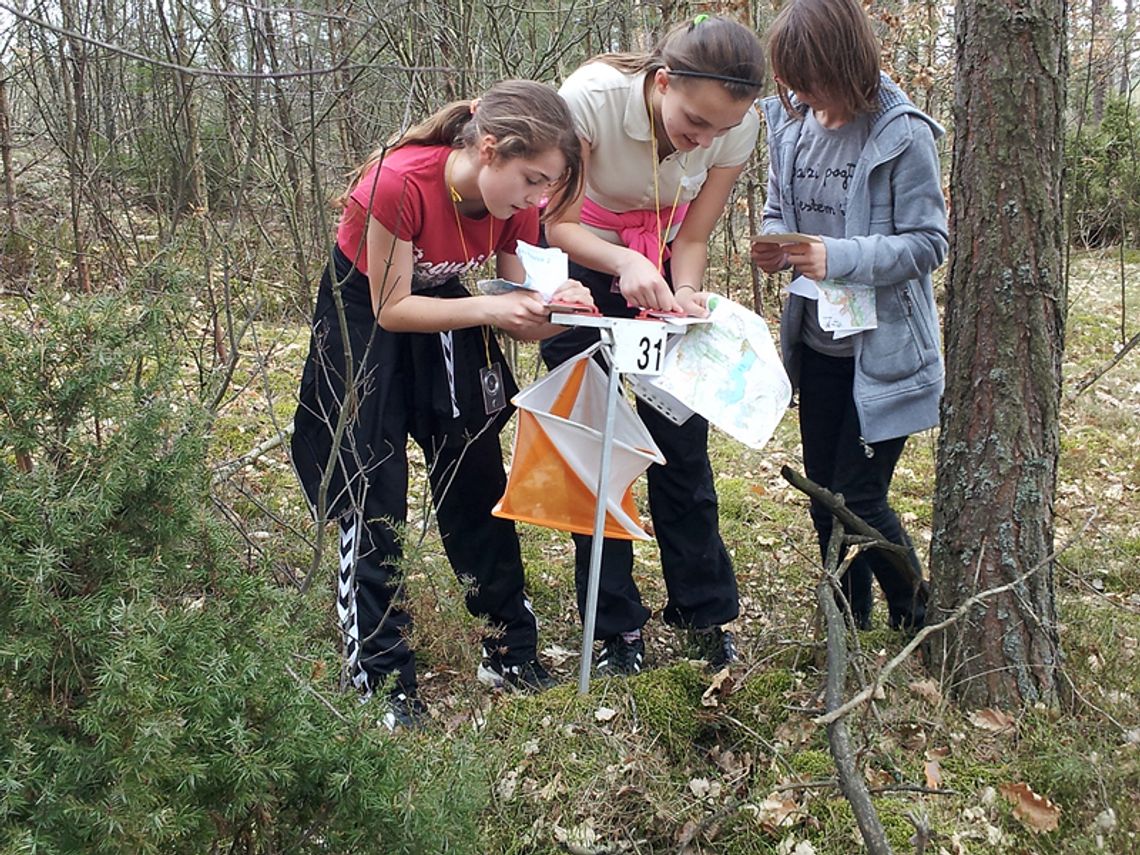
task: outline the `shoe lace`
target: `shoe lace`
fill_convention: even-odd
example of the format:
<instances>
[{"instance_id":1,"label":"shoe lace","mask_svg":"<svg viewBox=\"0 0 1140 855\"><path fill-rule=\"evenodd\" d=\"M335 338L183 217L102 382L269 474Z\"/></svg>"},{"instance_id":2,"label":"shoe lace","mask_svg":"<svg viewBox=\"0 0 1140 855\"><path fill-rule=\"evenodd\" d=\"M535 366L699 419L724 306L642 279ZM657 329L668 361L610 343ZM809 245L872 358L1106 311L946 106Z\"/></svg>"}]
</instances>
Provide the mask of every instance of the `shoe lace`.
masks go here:
<instances>
[{"instance_id":1,"label":"shoe lace","mask_svg":"<svg viewBox=\"0 0 1140 855\"><path fill-rule=\"evenodd\" d=\"M639 652L637 645L626 641L620 637L606 641L599 662L611 664L624 671L636 669Z\"/></svg>"}]
</instances>

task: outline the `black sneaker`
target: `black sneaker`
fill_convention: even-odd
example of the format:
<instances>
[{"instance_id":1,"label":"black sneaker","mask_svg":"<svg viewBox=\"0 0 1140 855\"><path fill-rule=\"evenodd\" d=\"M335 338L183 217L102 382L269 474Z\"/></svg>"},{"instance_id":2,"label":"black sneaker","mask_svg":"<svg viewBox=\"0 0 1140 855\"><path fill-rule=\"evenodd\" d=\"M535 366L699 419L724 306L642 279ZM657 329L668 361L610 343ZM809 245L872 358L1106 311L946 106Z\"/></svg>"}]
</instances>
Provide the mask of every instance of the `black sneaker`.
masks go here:
<instances>
[{"instance_id":1,"label":"black sneaker","mask_svg":"<svg viewBox=\"0 0 1140 855\"><path fill-rule=\"evenodd\" d=\"M739 661L734 632L718 627L712 627L707 629L693 630L690 635L691 641L700 658L704 659L712 670L719 670Z\"/></svg>"},{"instance_id":2,"label":"black sneaker","mask_svg":"<svg viewBox=\"0 0 1140 855\"><path fill-rule=\"evenodd\" d=\"M482 683L492 688L507 688L532 693L539 693L555 686L557 682L537 659L514 665L505 665L494 656L484 658L477 671L477 679Z\"/></svg>"},{"instance_id":3,"label":"black sneaker","mask_svg":"<svg viewBox=\"0 0 1140 855\"><path fill-rule=\"evenodd\" d=\"M604 641L602 648L596 663L596 669L599 675L606 676L631 676L640 673L644 659L645 647L643 639L639 637L633 641L627 641L619 634Z\"/></svg>"},{"instance_id":4,"label":"black sneaker","mask_svg":"<svg viewBox=\"0 0 1140 855\"><path fill-rule=\"evenodd\" d=\"M415 696L410 697L402 692L396 692L389 696L388 707L379 721L390 733L398 729L417 730L422 729L427 721L427 706Z\"/></svg>"}]
</instances>

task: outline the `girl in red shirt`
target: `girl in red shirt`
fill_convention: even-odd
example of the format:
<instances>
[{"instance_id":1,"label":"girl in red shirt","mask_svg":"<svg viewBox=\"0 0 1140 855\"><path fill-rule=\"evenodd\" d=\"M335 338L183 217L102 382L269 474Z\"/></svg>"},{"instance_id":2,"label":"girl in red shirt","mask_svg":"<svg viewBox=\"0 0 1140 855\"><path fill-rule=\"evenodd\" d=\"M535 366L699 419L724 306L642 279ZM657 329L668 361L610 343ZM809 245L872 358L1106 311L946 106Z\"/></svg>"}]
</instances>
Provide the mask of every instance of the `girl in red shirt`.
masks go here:
<instances>
[{"instance_id":1,"label":"girl in red shirt","mask_svg":"<svg viewBox=\"0 0 1140 855\"><path fill-rule=\"evenodd\" d=\"M394 675L385 722L390 726L414 724L425 710L418 698L414 655L406 640L412 618L402 605L399 531L407 516L407 439L410 434L423 450L443 546L456 573L468 585L467 608L490 623L479 677L483 682L534 691L553 683L536 656L537 626L526 595L519 546L513 523L490 515L506 484L498 435L511 410L507 402L517 390L492 328L522 340L539 340L557 332L541 299L529 291L472 296L458 278L494 256L498 276L519 283L526 278L516 252L517 241L538 242L540 201L551 199L548 214L557 214L580 192L581 151L567 107L553 89L535 82L507 81L495 85L481 99L452 103L377 152L358 170L345 197L336 243L319 289L309 353L302 379L291 449L301 482L318 519L337 519L341 531L338 606L349 679L367 695ZM570 280L556 293L556 300L593 306L588 289Z\"/></svg>"}]
</instances>

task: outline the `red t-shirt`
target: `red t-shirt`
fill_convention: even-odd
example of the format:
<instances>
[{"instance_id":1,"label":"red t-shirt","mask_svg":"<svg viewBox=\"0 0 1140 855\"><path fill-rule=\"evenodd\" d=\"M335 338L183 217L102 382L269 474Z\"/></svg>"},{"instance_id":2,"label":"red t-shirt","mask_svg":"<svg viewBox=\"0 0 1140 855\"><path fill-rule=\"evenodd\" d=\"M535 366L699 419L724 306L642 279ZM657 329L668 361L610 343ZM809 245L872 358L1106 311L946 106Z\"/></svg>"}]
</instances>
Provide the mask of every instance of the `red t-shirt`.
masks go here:
<instances>
[{"instance_id":1,"label":"red t-shirt","mask_svg":"<svg viewBox=\"0 0 1140 855\"><path fill-rule=\"evenodd\" d=\"M459 215L458 221L462 224L462 240L458 227L455 207L451 199L444 174L450 147L409 145L387 153L380 165L369 170L353 190L338 227L337 245L349 259L357 258L357 267L366 274L368 270L365 241L367 220L366 210L395 237L412 243L414 262L411 291L420 291L437 286L449 279L482 264L492 253L502 251L515 254L517 240L535 243L538 237L539 213L537 209L524 210L505 221L488 214L478 220Z\"/></svg>"}]
</instances>

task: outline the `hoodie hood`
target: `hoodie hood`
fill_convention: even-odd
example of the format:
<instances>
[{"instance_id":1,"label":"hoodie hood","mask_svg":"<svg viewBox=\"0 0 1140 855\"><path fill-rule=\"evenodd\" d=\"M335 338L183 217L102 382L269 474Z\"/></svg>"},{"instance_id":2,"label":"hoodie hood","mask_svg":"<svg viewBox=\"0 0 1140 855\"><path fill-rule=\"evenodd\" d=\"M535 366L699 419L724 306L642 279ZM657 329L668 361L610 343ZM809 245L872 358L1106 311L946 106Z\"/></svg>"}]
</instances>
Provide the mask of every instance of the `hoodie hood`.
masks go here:
<instances>
[{"instance_id":1,"label":"hoodie hood","mask_svg":"<svg viewBox=\"0 0 1140 855\"><path fill-rule=\"evenodd\" d=\"M906 94L889 76L881 72L877 110L869 116L870 138L878 136L893 121L901 116L911 116L925 122L930 128L936 140L945 135L945 130L941 125L917 107ZM770 132L776 132L785 122L800 121L809 109L794 93L791 97L791 105L799 114L801 119L789 116L783 104L777 96L770 96L762 100L761 107L769 126Z\"/></svg>"}]
</instances>

